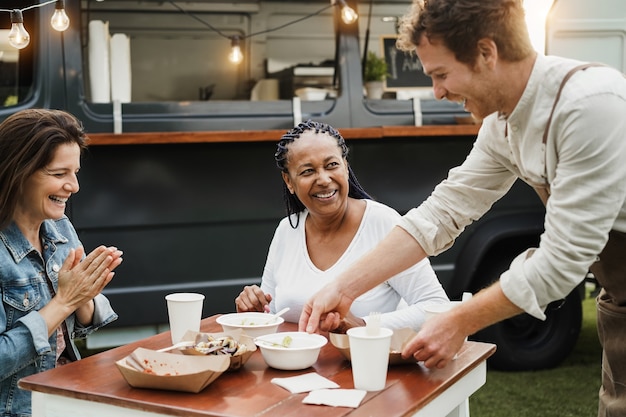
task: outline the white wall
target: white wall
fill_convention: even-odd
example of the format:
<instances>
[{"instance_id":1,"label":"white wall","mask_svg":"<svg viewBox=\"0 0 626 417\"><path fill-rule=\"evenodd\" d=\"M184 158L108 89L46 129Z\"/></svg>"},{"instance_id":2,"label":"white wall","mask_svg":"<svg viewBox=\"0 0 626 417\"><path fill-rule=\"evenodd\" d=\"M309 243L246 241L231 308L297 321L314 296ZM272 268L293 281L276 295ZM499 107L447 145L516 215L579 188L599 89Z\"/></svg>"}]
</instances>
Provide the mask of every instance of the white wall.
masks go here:
<instances>
[{"instance_id":1,"label":"white wall","mask_svg":"<svg viewBox=\"0 0 626 417\"><path fill-rule=\"evenodd\" d=\"M547 30L547 54L564 56L585 61L601 62L626 72L626 0L556 0L554 7L548 17Z\"/></svg>"}]
</instances>

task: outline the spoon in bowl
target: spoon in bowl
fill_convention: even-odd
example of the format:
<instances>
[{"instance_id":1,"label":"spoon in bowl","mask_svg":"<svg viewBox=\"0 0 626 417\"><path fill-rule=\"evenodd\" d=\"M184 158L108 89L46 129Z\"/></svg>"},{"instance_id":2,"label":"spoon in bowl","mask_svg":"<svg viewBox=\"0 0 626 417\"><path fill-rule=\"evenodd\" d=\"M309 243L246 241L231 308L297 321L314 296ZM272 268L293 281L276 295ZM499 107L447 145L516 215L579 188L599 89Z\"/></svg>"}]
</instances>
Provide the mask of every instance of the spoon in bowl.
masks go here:
<instances>
[{"instance_id":1,"label":"spoon in bowl","mask_svg":"<svg viewBox=\"0 0 626 417\"><path fill-rule=\"evenodd\" d=\"M284 308L276 313L277 314L273 314L274 318L273 316L274 321L275 321L284 314L291 309L288 307L286 307Z\"/></svg>"}]
</instances>

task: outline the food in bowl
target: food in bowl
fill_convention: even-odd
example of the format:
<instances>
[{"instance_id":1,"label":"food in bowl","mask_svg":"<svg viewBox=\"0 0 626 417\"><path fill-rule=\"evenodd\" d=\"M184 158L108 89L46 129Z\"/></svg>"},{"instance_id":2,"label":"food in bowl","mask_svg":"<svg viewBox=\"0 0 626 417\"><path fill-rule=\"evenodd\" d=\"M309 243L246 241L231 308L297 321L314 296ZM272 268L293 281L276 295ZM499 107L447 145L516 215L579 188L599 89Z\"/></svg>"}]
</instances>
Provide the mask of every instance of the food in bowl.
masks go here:
<instances>
[{"instance_id":1,"label":"food in bowl","mask_svg":"<svg viewBox=\"0 0 626 417\"><path fill-rule=\"evenodd\" d=\"M130 386L138 388L147 388L199 393L229 368L229 359L226 355L216 356L188 356L154 351L143 348L138 348L129 355L115 362L118 369Z\"/></svg>"},{"instance_id":2,"label":"food in bowl","mask_svg":"<svg viewBox=\"0 0 626 417\"><path fill-rule=\"evenodd\" d=\"M193 348L202 354L219 355L224 354L234 356L238 356L248 351L247 346L244 344L239 342L229 335L217 337L207 334L202 333L197 336L194 347Z\"/></svg>"},{"instance_id":3,"label":"food in bowl","mask_svg":"<svg viewBox=\"0 0 626 417\"><path fill-rule=\"evenodd\" d=\"M242 313L232 313L219 316L215 321L222 326L224 332L231 332L240 329L249 336L254 338L260 336L276 332L280 324L284 323L284 319L270 314L258 312L246 312Z\"/></svg>"},{"instance_id":4,"label":"food in bowl","mask_svg":"<svg viewBox=\"0 0 626 417\"><path fill-rule=\"evenodd\" d=\"M417 334L413 329L407 328L400 329L394 329L390 344L389 365L404 364L413 364L417 361L411 356L407 358L403 358L401 353L405 344L413 338ZM344 355L347 360L351 360L350 347L348 334L332 333L329 333L330 342L335 347Z\"/></svg>"},{"instance_id":5,"label":"food in bowl","mask_svg":"<svg viewBox=\"0 0 626 417\"><path fill-rule=\"evenodd\" d=\"M188 331L185 335L183 340L193 341L193 344L179 350L185 355L208 356L226 356L230 357L230 364L228 370L232 371L240 369L257 349L251 337L242 337L243 333L241 328L228 334L224 333L215 333L213 334Z\"/></svg>"},{"instance_id":6,"label":"food in bowl","mask_svg":"<svg viewBox=\"0 0 626 417\"><path fill-rule=\"evenodd\" d=\"M298 370L305 369L313 365L317 361L321 348L328 342L325 337L318 334L309 334L305 332L279 332L258 337L254 340L256 344L260 349L263 357L268 366L276 369L285 370Z\"/></svg>"}]
</instances>

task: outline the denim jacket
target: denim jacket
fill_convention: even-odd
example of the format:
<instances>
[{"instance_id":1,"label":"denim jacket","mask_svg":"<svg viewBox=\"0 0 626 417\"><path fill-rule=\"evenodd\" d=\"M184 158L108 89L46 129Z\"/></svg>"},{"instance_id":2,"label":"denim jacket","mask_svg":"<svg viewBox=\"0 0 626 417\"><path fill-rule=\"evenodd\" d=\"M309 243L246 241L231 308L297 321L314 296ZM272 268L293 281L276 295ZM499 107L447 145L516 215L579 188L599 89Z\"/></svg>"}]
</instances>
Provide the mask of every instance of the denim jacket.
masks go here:
<instances>
[{"instance_id":1,"label":"denim jacket","mask_svg":"<svg viewBox=\"0 0 626 417\"><path fill-rule=\"evenodd\" d=\"M20 378L54 368L56 363L56 331L49 338L46 323L38 311L52 299L47 282L48 277L56 291L58 280L58 273L71 248L75 248L81 245L76 232L68 218L64 217L58 220L45 220L40 231L44 249L41 257L13 222L0 233L0 293L2 300L0 311L0 417L25 417L31 415L31 392L16 387ZM107 298L100 294L94 299L95 309L92 325L84 327L78 322L73 314L64 321L70 339L81 338L118 318L112 309ZM77 349L72 340L67 346L69 357L81 358Z\"/></svg>"}]
</instances>

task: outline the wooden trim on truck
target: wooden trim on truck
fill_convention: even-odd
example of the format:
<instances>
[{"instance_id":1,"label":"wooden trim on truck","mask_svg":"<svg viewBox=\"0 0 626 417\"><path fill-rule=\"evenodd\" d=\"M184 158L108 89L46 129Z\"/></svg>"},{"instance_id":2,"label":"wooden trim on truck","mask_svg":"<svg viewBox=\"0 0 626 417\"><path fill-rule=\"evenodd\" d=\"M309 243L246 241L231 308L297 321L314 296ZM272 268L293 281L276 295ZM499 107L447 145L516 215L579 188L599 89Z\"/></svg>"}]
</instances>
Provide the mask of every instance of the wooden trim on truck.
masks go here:
<instances>
[{"instance_id":1,"label":"wooden trim on truck","mask_svg":"<svg viewBox=\"0 0 626 417\"><path fill-rule=\"evenodd\" d=\"M287 130L257 130L253 131L215 131L193 132L149 132L116 134L112 133L87 133L90 139L89 144L93 146L106 145L138 145L161 144L208 143L278 141ZM338 128L345 139L377 139L445 136L477 136L480 124L461 124L455 125L400 126L385 126L361 128Z\"/></svg>"}]
</instances>

